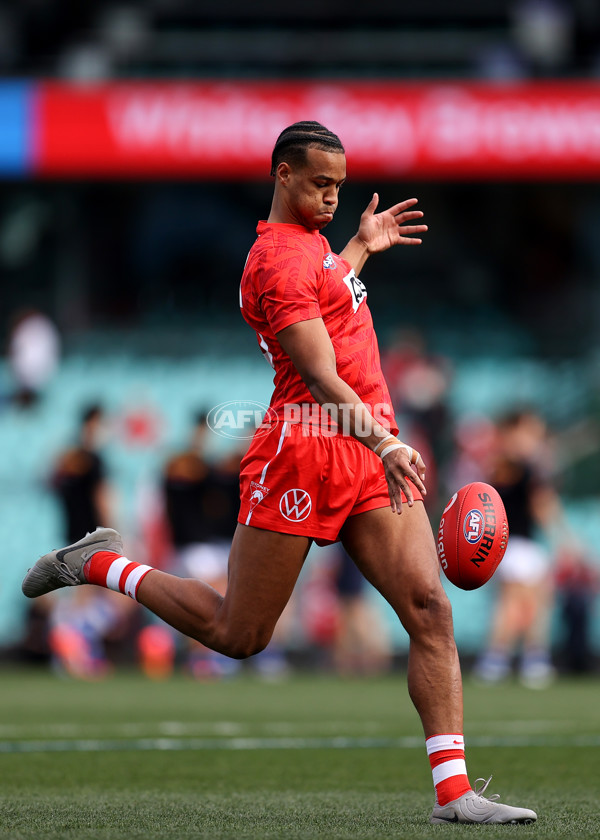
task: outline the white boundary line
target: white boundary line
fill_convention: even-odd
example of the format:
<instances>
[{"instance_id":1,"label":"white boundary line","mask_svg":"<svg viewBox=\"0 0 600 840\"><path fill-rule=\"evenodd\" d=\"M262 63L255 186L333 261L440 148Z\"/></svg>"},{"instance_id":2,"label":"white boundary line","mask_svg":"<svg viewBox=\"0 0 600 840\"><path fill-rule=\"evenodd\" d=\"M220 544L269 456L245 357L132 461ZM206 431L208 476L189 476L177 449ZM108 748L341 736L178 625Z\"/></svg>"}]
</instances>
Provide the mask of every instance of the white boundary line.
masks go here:
<instances>
[{"instance_id":1,"label":"white boundary line","mask_svg":"<svg viewBox=\"0 0 600 840\"><path fill-rule=\"evenodd\" d=\"M354 737L310 738L181 738L97 739L29 740L0 741L0 754L70 752L167 751L237 750L241 751L295 749L379 749L384 748L407 749L424 749L424 739L415 736L396 738ZM467 749L475 747L503 747L518 748L541 747L600 747L600 734L583 734L570 736L509 736L505 737L483 736L467 738Z\"/></svg>"}]
</instances>

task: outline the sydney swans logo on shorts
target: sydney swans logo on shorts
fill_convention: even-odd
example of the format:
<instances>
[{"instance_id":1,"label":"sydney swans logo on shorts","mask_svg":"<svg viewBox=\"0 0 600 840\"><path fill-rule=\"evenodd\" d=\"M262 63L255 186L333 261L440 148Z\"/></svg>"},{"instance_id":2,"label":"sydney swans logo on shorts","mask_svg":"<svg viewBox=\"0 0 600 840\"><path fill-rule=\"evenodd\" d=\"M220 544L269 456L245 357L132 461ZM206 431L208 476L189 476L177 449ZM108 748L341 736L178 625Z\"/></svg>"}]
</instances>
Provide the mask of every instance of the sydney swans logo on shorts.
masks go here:
<instances>
[{"instance_id":1,"label":"sydney swans logo on shorts","mask_svg":"<svg viewBox=\"0 0 600 840\"><path fill-rule=\"evenodd\" d=\"M289 521L294 522L298 522L302 521L308 517L312 508L312 501L310 495L306 491L299 488L292 488L282 495L279 506L281 514Z\"/></svg>"},{"instance_id":2,"label":"sydney swans logo on shorts","mask_svg":"<svg viewBox=\"0 0 600 840\"><path fill-rule=\"evenodd\" d=\"M485 523L483 514L478 509L472 509L465 517L463 525L463 530L465 538L470 544L476 544L481 538L484 531Z\"/></svg>"},{"instance_id":3,"label":"sydney swans logo on shorts","mask_svg":"<svg viewBox=\"0 0 600 840\"><path fill-rule=\"evenodd\" d=\"M251 481L250 486L251 491L250 504L250 510L252 511L265 497L270 492L270 488L255 481Z\"/></svg>"},{"instance_id":4,"label":"sydney swans logo on shorts","mask_svg":"<svg viewBox=\"0 0 600 840\"><path fill-rule=\"evenodd\" d=\"M323 269L335 269L337 266L334 258L332 253L327 253L323 260Z\"/></svg>"}]
</instances>

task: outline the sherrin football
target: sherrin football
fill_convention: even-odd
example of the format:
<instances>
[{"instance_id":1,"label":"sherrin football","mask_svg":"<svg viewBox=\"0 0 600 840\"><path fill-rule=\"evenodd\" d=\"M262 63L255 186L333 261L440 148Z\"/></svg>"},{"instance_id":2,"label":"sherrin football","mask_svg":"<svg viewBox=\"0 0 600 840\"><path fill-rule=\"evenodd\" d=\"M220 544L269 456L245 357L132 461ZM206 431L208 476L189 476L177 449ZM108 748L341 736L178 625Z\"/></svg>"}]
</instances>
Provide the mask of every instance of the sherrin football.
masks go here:
<instances>
[{"instance_id":1,"label":"sherrin football","mask_svg":"<svg viewBox=\"0 0 600 840\"><path fill-rule=\"evenodd\" d=\"M473 482L463 487L454 494L443 511L437 537L437 551L440 564L448 580L463 590L471 590L479 588L491 578L505 553L509 535L509 528L504 506L500 496L495 488L483 482Z\"/></svg>"}]
</instances>

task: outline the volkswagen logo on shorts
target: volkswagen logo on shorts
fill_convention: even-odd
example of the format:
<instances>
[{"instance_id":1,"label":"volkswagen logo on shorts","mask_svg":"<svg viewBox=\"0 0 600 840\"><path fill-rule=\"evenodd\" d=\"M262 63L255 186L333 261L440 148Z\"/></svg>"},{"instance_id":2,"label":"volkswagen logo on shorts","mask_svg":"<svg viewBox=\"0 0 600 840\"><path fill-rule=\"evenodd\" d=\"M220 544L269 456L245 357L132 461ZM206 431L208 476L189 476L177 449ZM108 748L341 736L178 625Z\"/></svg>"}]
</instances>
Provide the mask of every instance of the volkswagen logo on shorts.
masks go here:
<instances>
[{"instance_id":1,"label":"volkswagen logo on shorts","mask_svg":"<svg viewBox=\"0 0 600 840\"><path fill-rule=\"evenodd\" d=\"M472 509L465 517L463 525L463 530L465 538L470 544L474 544L478 542L483 534L485 525L484 517L480 510Z\"/></svg>"},{"instance_id":2,"label":"volkswagen logo on shorts","mask_svg":"<svg viewBox=\"0 0 600 840\"><path fill-rule=\"evenodd\" d=\"M289 521L294 522L300 522L307 518L311 512L312 502L310 495L306 491L299 488L292 488L282 495L279 506L281 514Z\"/></svg>"},{"instance_id":3,"label":"volkswagen logo on shorts","mask_svg":"<svg viewBox=\"0 0 600 840\"><path fill-rule=\"evenodd\" d=\"M220 436L235 440L249 440L257 434L265 434L271 429L270 422L276 418L275 412L268 405L255 401L228 401L220 404L212 408L207 414L207 424L214 433Z\"/></svg>"}]
</instances>

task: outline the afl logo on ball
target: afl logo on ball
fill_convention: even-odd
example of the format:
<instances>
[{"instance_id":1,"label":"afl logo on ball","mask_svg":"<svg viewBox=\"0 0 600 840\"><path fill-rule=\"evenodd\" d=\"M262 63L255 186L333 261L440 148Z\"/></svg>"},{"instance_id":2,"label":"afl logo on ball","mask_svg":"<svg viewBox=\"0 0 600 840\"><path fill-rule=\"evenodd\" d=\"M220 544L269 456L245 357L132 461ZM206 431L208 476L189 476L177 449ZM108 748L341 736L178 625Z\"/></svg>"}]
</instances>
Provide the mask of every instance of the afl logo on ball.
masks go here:
<instances>
[{"instance_id":1,"label":"afl logo on ball","mask_svg":"<svg viewBox=\"0 0 600 840\"><path fill-rule=\"evenodd\" d=\"M281 498L279 506L281 514L288 520L294 522L300 522L307 518L311 512L312 502L310 495L305 491L299 488L289 489Z\"/></svg>"},{"instance_id":2,"label":"afl logo on ball","mask_svg":"<svg viewBox=\"0 0 600 840\"><path fill-rule=\"evenodd\" d=\"M471 544L477 543L481 538L483 534L485 525L483 514L478 509L472 509L465 517L463 525L464 538Z\"/></svg>"}]
</instances>

